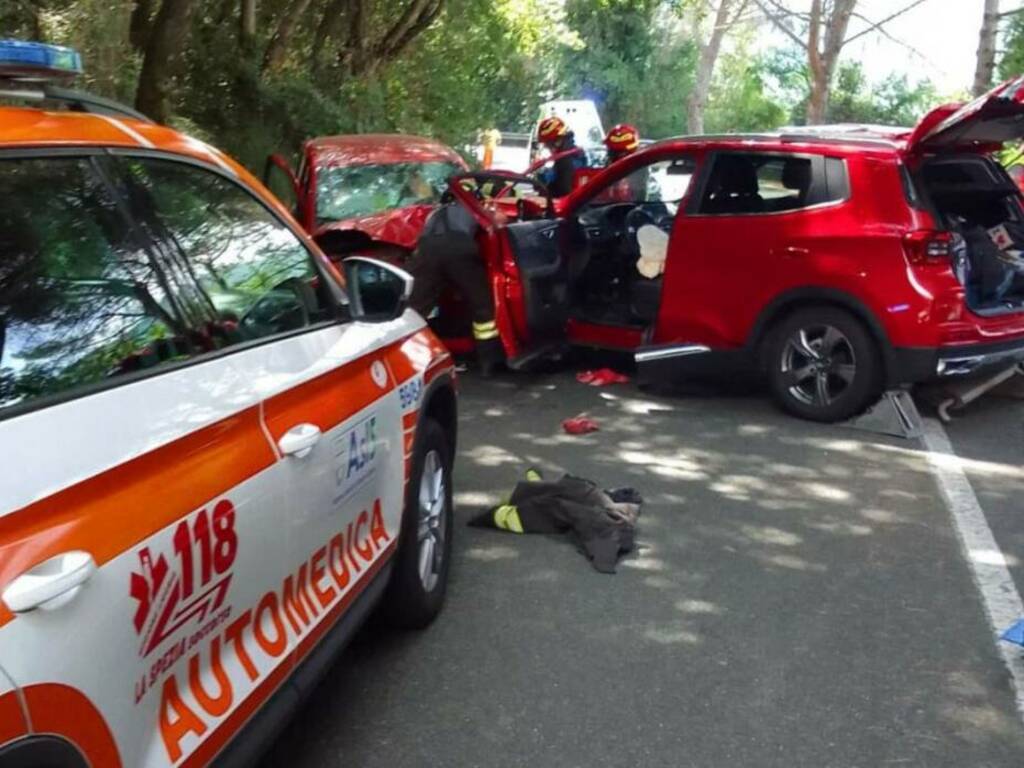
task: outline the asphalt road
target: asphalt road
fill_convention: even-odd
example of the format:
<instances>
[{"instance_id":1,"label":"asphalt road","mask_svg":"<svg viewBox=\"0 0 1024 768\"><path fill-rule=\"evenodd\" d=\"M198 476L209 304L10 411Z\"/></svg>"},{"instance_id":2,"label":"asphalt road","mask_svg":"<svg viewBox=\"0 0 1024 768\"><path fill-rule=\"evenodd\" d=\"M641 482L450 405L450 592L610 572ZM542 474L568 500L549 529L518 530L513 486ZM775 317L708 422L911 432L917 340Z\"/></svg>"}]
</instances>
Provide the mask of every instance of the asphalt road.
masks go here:
<instances>
[{"instance_id":1,"label":"asphalt road","mask_svg":"<svg viewBox=\"0 0 1024 768\"><path fill-rule=\"evenodd\" d=\"M454 566L446 610L426 633L399 635L369 630L349 649L267 757L264 765L375 768L493 766L588 768L719 766L846 768L890 766L1017 767L1024 763L1024 729L1015 712L1008 675L997 656L980 602L934 479L918 444L784 418L761 396L655 398L629 385L598 389L581 386L567 373L484 382L469 376L463 379ZM639 527L640 550L611 576L597 573L566 541L468 528L461 523L502 496L529 464L591 477L608 486L634 484L648 500ZM1024 530L1016 501L1024 488L1024 402L993 400L977 405L949 430L996 536L1024 588ZM602 431L580 438L561 434L559 420L585 411L600 422Z\"/></svg>"}]
</instances>

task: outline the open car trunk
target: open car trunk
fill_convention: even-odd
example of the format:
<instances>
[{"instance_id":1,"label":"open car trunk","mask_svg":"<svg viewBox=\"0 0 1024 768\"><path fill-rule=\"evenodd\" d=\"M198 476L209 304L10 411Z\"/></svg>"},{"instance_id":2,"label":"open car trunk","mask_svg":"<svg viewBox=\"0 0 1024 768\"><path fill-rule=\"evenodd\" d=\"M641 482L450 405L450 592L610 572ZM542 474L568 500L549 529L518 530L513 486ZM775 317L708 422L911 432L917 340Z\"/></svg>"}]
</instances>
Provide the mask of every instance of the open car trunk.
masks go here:
<instances>
[{"instance_id":1,"label":"open car trunk","mask_svg":"<svg viewBox=\"0 0 1024 768\"><path fill-rule=\"evenodd\" d=\"M954 247L954 267L958 277L965 286L967 305L977 314L997 314L1024 310L1024 214L1019 191L1001 166L985 156L971 153L955 153L930 159L921 166L920 181L943 227L957 236Z\"/></svg>"}]
</instances>

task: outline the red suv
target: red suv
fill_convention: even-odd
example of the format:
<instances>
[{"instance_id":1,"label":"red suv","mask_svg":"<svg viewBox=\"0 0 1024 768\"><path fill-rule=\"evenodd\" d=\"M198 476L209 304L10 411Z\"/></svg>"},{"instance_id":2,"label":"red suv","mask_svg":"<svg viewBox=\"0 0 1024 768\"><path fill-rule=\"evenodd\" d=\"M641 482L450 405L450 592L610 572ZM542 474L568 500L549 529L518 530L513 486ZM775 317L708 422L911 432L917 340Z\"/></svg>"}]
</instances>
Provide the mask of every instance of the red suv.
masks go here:
<instances>
[{"instance_id":1,"label":"red suv","mask_svg":"<svg viewBox=\"0 0 1024 768\"><path fill-rule=\"evenodd\" d=\"M934 110L914 129L849 126L796 129L768 135L705 136L661 141L613 165L554 205L537 181L507 174L469 174L455 179L449 188L481 223L481 248L493 281L499 330L513 368L567 344L634 351L642 379L659 381L747 368L764 370L778 404L793 414L820 421L838 421L862 411L887 387L969 372L1024 357L1024 270L1024 217L1019 190L989 154L1006 141L1024 136L1024 78L1020 77L967 105L948 105ZM479 190L504 186L497 195L483 196Z\"/></svg>"}]
</instances>

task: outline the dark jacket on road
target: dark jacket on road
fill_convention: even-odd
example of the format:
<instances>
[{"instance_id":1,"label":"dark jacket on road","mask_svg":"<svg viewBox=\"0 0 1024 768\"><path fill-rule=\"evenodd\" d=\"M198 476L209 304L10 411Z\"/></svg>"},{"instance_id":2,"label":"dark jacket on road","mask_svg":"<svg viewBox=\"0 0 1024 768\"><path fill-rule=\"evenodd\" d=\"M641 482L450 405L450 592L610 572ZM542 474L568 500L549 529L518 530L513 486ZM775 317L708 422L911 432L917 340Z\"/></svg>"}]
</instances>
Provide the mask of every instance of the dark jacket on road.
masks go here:
<instances>
[{"instance_id":1,"label":"dark jacket on road","mask_svg":"<svg viewBox=\"0 0 1024 768\"><path fill-rule=\"evenodd\" d=\"M633 549L635 526L641 510L642 498L632 487L605 491L587 479L566 475L557 481L547 482L542 480L519 482L515 488L509 502L473 519L470 524L483 527L495 527L519 533L540 533L545 534L568 533L577 546L591 561L597 571L613 574L619 557Z\"/></svg>"}]
</instances>

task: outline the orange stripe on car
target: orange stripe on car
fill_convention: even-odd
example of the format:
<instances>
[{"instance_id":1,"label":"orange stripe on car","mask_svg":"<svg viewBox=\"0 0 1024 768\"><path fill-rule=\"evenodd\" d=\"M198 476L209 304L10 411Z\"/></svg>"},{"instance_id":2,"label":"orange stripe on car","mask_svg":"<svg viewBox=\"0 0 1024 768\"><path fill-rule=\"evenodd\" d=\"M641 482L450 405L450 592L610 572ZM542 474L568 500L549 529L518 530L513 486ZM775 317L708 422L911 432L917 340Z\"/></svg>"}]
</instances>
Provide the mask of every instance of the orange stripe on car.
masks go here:
<instances>
[{"instance_id":1,"label":"orange stripe on car","mask_svg":"<svg viewBox=\"0 0 1024 768\"><path fill-rule=\"evenodd\" d=\"M27 729L20 701L16 692L10 691L0 697L0 746L27 734Z\"/></svg>"},{"instance_id":2,"label":"orange stripe on car","mask_svg":"<svg viewBox=\"0 0 1024 768\"><path fill-rule=\"evenodd\" d=\"M59 734L73 743L94 768L119 768L122 764L111 730L98 710L82 693L67 685L52 683L24 686L23 692L32 720L33 732Z\"/></svg>"},{"instance_id":3,"label":"orange stripe on car","mask_svg":"<svg viewBox=\"0 0 1024 768\"><path fill-rule=\"evenodd\" d=\"M393 541L362 574L359 581L325 614L321 621L297 645L290 662L280 663L217 728L207 739L203 742L180 764L180 768L191 768L208 765L233 736L241 730L252 716L277 690L294 667L306 657L322 637L365 589L382 567L394 553L397 544Z\"/></svg>"},{"instance_id":4,"label":"orange stripe on car","mask_svg":"<svg viewBox=\"0 0 1024 768\"><path fill-rule=\"evenodd\" d=\"M53 556L72 550L87 550L101 566L131 547L275 463L275 456L261 429L258 407L254 406L0 518L0 590L17 576ZM14 616L0 603L0 627Z\"/></svg>"}]
</instances>

